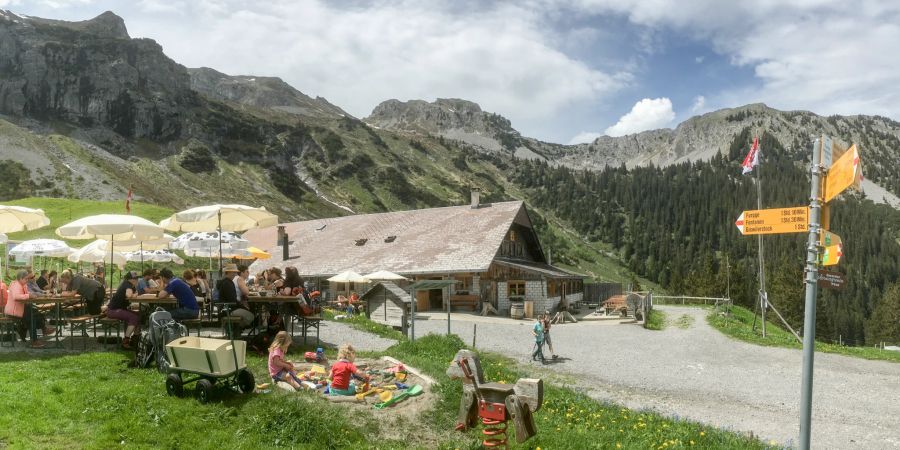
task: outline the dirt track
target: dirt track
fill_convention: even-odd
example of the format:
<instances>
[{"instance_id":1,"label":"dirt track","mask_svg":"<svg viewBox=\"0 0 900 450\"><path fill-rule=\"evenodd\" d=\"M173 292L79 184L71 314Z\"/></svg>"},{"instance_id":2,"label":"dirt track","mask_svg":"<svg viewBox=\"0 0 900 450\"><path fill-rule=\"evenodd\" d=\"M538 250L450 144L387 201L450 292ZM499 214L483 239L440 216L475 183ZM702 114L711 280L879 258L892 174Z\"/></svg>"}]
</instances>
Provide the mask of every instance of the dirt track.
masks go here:
<instances>
[{"instance_id":1,"label":"dirt track","mask_svg":"<svg viewBox=\"0 0 900 450\"><path fill-rule=\"evenodd\" d=\"M707 309L671 307L662 307L673 320L686 313L694 319L688 330L670 326L662 331L650 331L628 324L581 323L556 326L552 329L552 339L557 351L563 358L554 364L542 367L528 360L531 348L530 323L506 321L478 324L477 348L506 354L534 367L536 371L552 370L596 398L616 402L632 408L646 408L719 426L752 433L766 440L775 440L782 444L796 445L798 434L801 354L799 350L762 347L732 340L710 327L705 320ZM813 419L813 448L843 449L848 448L900 448L900 364L817 353L815 359ZM446 321L435 318L417 322L417 336L430 332L446 333ZM452 331L471 344L473 322L452 319Z\"/></svg>"}]
</instances>

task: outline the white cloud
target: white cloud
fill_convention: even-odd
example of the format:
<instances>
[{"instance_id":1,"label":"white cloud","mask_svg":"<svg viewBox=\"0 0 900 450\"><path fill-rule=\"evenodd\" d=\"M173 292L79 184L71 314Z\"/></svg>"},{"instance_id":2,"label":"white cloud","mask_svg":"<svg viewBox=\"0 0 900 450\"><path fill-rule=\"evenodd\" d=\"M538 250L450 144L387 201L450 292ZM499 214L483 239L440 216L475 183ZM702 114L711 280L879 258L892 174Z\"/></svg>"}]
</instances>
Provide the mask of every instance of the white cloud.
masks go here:
<instances>
[{"instance_id":1,"label":"white cloud","mask_svg":"<svg viewBox=\"0 0 900 450\"><path fill-rule=\"evenodd\" d=\"M631 82L630 73L600 71L556 48L553 30L546 29L540 10L516 4L473 4L471 8L458 8L451 2L378 2L374 5L337 3L321 0L298 2L287 1L257 2L251 9L234 0L204 0L200 2L186 2L188 10L181 13L192 20L167 22L163 33L158 22L147 19L127 20L132 35L155 38L172 58L188 67L209 66L226 73L278 76L307 94L322 96L359 117L368 115L376 104L391 98L432 100L437 97L458 97L478 102L483 109L507 116L515 126L523 121L540 122L555 118L567 107L594 104ZM160 1L143 0L143 9L160 10Z\"/></svg>"},{"instance_id":2,"label":"white cloud","mask_svg":"<svg viewBox=\"0 0 900 450\"><path fill-rule=\"evenodd\" d=\"M590 132L586 131L582 131L573 137L568 143L568 145L572 145L586 143L591 143L595 140L603 135L602 133Z\"/></svg>"},{"instance_id":3,"label":"white cloud","mask_svg":"<svg viewBox=\"0 0 900 450\"><path fill-rule=\"evenodd\" d=\"M705 106L706 102L705 96L701 95L696 97L695 97L691 108L691 112L696 114L697 113L704 111Z\"/></svg>"},{"instance_id":4,"label":"white cloud","mask_svg":"<svg viewBox=\"0 0 900 450\"><path fill-rule=\"evenodd\" d=\"M761 85L751 89L744 87L727 88L719 97L734 99L739 104L761 101L781 109L808 109L821 114L879 114L900 117L900 58L892 57L900 40L900 3L869 0L850 2L843 0L809 0L798 2L774 2L770 0L754 0L739 2L723 2L716 0L677 2L630 0L581 0L578 4L582 14L621 14L633 23L655 29L664 28L687 34L694 39L710 43L715 51L730 58L733 64L751 67Z\"/></svg>"},{"instance_id":5,"label":"white cloud","mask_svg":"<svg viewBox=\"0 0 900 450\"><path fill-rule=\"evenodd\" d=\"M613 137L622 136L648 130L662 128L668 126L675 119L675 114L670 99L665 97L653 99L646 98L637 102L628 113L621 117L617 123L605 130L605 134Z\"/></svg>"},{"instance_id":6,"label":"white cloud","mask_svg":"<svg viewBox=\"0 0 900 450\"><path fill-rule=\"evenodd\" d=\"M705 56L696 56L694 59L695 63L700 64L701 64L704 62L705 58Z\"/></svg>"}]
</instances>

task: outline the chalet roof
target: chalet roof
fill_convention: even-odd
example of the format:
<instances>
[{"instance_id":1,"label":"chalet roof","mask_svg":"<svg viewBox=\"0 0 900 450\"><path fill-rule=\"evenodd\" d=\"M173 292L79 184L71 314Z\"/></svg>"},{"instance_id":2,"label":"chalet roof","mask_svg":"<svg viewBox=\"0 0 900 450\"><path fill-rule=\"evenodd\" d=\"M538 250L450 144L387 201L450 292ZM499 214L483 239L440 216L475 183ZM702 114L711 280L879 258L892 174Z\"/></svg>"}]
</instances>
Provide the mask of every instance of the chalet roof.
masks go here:
<instances>
[{"instance_id":1,"label":"chalet roof","mask_svg":"<svg viewBox=\"0 0 900 450\"><path fill-rule=\"evenodd\" d=\"M555 278L565 278L582 279L587 277L583 275L572 273L554 266L538 262L512 260L505 258L496 258L495 261L498 264L519 269L535 272Z\"/></svg>"},{"instance_id":2,"label":"chalet roof","mask_svg":"<svg viewBox=\"0 0 900 450\"><path fill-rule=\"evenodd\" d=\"M284 224L289 237L291 259L282 262L282 248L277 244L276 227L248 231L243 235L252 245L271 253L273 258L253 263L253 271L273 267L296 266L302 277L316 277L329 276L348 270L364 273L386 270L400 274L413 274L479 272L486 271L497 253L507 232L514 222L532 228L522 201L488 203L472 209L469 205L318 219ZM543 256L538 244L537 251Z\"/></svg>"},{"instance_id":3,"label":"chalet roof","mask_svg":"<svg viewBox=\"0 0 900 450\"><path fill-rule=\"evenodd\" d=\"M378 283L367 291L361 298L361 301L365 301L374 298L382 296L382 289L390 292L402 301L406 303L411 303L411 298L408 292L405 291L394 283L389 281L383 281Z\"/></svg>"}]
</instances>

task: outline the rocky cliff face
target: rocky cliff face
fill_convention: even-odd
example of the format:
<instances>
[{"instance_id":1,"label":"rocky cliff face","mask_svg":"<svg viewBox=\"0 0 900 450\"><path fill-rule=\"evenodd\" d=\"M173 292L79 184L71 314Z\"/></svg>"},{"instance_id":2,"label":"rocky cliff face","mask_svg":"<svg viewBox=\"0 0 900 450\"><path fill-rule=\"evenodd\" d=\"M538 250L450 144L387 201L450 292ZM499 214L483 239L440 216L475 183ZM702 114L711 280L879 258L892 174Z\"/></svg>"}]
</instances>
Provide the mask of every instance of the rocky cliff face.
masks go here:
<instances>
[{"instance_id":1,"label":"rocky cliff face","mask_svg":"<svg viewBox=\"0 0 900 450\"><path fill-rule=\"evenodd\" d=\"M413 100L405 102L393 99L380 103L364 121L374 126L394 131L420 133L444 137L464 142L492 152L505 150L514 151L518 146L521 135L513 129L509 120L499 115L482 111L479 105L473 102L459 99L439 99L431 103L420 100Z\"/></svg>"},{"instance_id":2,"label":"rocky cliff face","mask_svg":"<svg viewBox=\"0 0 900 450\"><path fill-rule=\"evenodd\" d=\"M214 100L230 102L262 108L268 108L283 111L291 114L321 118L337 118L349 115L340 108L330 103L322 97L312 98L294 88L279 78L275 77L243 76L230 76L209 68L193 68L188 70L190 76L191 88L205 96Z\"/></svg>"},{"instance_id":3,"label":"rocky cliff face","mask_svg":"<svg viewBox=\"0 0 900 450\"><path fill-rule=\"evenodd\" d=\"M127 138L146 138L161 141L178 138L184 126L181 111L196 104L196 95L190 90L190 80L185 68L166 57L157 43L149 39L130 39L122 19L109 12L84 22L68 22L17 16L10 12L0 10L0 112L42 120L59 119L86 127L106 127Z\"/></svg>"}]
</instances>

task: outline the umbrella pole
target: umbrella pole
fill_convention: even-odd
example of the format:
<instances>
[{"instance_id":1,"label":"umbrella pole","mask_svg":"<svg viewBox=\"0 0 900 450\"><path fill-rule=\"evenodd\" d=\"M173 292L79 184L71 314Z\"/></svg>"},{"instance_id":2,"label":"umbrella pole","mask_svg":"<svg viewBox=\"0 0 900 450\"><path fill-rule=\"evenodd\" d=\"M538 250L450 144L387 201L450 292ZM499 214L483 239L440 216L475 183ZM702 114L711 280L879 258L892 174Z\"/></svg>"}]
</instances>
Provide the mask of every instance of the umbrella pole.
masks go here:
<instances>
[{"instance_id":1,"label":"umbrella pole","mask_svg":"<svg viewBox=\"0 0 900 450\"><path fill-rule=\"evenodd\" d=\"M223 274L222 271L222 237L221 214L221 210L219 210L217 214L218 216L218 227L219 261L219 277L221 278Z\"/></svg>"},{"instance_id":2,"label":"umbrella pole","mask_svg":"<svg viewBox=\"0 0 900 450\"><path fill-rule=\"evenodd\" d=\"M111 235L110 244L110 273L108 282L109 286L109 289L112 289L112 285L114 273L113 255L114 249L114 235Z\"/></svg>"},{"instance_id":3,"label":"umbrella pole","mask_svg":"<svg viewBox=\"0 0 900 450\"><path fill-rule=\"evenodd\" d=\"M140 253L141 269L141 273L143 273L144 267L144 259L143 250L142 241L140 241Z\"/></svg>"}]
</instances>

